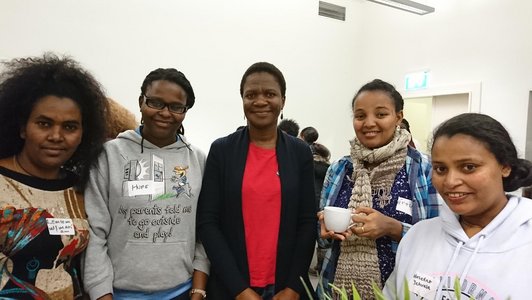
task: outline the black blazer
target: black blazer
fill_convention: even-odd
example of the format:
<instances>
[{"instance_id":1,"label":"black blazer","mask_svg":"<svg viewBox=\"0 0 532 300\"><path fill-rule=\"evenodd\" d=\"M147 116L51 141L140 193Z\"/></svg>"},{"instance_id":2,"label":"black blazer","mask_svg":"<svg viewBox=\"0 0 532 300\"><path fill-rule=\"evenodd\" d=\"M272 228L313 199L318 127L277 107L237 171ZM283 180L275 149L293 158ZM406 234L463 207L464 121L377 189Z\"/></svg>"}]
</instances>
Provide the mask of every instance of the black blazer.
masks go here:
<instances>
[{"instance_id":1,"label":"black blazer","mask_svg":"<svg viewBox=\"0 0 532 300\"><path fill-rule=\"evenodd\" d=\"M211 271L207 287L208 299L234 299L237 295L250 286L242 208L242 181L247 157L249 142L248 128L245 128L225 137L217 139L212 145L207 159L198 207L198 223L199 235L211 263ZM278 242L275 282L276 292L288 287L298 292L302 299L309 299L299 277L304 280L311 291L313 291L308 275L308 269L312 259L316 236L316 207L314 199L313 158L310 149L307 144L278 130L276 149L281 185L281 215Z\"/></svg>"}]
</instances>

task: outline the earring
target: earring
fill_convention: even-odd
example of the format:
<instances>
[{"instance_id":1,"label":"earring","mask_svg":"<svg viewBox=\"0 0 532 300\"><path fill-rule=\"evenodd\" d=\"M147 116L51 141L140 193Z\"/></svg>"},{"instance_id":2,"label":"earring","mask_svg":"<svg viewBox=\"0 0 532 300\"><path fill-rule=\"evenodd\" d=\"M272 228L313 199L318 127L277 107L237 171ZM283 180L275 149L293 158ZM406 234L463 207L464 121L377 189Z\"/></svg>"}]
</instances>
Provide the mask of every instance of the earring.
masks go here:
<instances>
[{"instance_id":1,"label":"earring","mask_svg":"<svg viewBox=\"0 0 532 300\"><path fill-rule=\"evenodd\" d=\"M280 119L283 120L283 112L281 109Z\"/></svg>"},{"instance_id":2,"label":"earring","mask_svg":"<svg viewBox=\"0 0 532 300\"><path fill-rule=\"evenodd\" d=\"M40 261L35 258L27 262L26 267L26 268L28 272L28 277L30 280L34 280L36 276L36 272L38 269L40 265Z\"/></svg>"},{"instance_id":3,"label":"earring","mask_svg":"<svg viewBox=\"0 0 532 300\"><path fill-rule=\"evenodd\" d=\"M144 124L144 120L145 119L141 118L140 124Z\"/></svg>"}]
</instances>

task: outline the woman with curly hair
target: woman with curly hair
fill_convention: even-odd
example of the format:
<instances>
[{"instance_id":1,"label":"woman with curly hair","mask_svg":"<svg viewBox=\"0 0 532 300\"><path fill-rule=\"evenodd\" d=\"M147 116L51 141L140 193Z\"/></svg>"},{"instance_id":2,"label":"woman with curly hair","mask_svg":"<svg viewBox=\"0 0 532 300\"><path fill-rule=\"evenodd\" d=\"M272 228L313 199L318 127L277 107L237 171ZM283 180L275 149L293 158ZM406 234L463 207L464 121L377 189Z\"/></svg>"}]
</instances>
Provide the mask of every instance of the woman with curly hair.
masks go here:
<instances>
[{"instance_id":1,"label":"woman with curly hair","mask_svg":"<svg viewBox=\"0 0 532 300\"><path fill-rule=\"evenodd\" d=\"M0 298L21 299L79 299L82 295L79 267L79 255L86 247L89 235L82 191L87 181L90 167L99 155L105 136L105 110L107 101L98 82L76 62L70 58L62 58L46 53L43 57L16 59L5 63L5 70L0 76L0 135L2 139L0 146L0 248L2 252L0 260Z\"/></svg>"}]
</instances>

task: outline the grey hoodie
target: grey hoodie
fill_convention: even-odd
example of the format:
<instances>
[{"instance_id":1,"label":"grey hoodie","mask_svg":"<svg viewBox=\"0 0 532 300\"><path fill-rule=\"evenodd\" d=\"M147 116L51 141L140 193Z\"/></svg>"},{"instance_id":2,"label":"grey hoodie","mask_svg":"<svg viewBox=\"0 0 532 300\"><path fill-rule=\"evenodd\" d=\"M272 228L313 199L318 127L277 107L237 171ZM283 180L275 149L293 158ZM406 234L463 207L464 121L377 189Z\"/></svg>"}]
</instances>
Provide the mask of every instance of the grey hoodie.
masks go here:
<instances>
[{"instance_id":1,"label":"grey hoodie","mask_svg":"<svg viewBox=\"0 0 532 300\"><path fill-rule=\"evenodd\" d=\"M196 241L196 210L206 158L203 152L191 145L187 146L183 136L179 136L178 141L170 145L160 148L145 140L133 129L120 134L117 138L106 143L96 166L91 172L90 181L85 193L85 203L91 229L89 244L86 251L84 274L84 284L92 300L112 292L114 288L135 291L160 291L175 287L190 279L194 268L208 274L209 264L202 245Z\"/></svg>"}]
</instances>

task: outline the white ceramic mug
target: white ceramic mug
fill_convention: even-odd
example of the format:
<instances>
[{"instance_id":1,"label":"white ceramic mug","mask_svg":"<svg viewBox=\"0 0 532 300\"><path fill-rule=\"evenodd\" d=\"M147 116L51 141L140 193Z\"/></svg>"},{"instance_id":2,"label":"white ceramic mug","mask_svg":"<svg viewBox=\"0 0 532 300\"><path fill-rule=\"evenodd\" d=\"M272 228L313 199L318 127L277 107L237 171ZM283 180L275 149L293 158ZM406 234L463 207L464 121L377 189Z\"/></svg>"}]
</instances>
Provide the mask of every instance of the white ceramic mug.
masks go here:
<instances>
[{"instance_id":1,"label":"white ceramic mug","mask_svg":"<svg viewBox=\"0 0 532 300\"><path fill-rule=\"evenodd\" d=\"M347 230L350 226L351 222L352 211L349 209L331 206L326 206L323 211L324 213L324 221L326 229L330 231L339 232L343 232Z\"/></svg>"}]
</instances>

